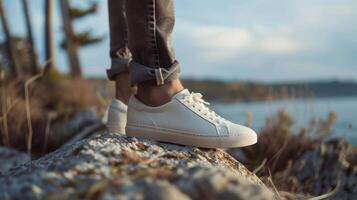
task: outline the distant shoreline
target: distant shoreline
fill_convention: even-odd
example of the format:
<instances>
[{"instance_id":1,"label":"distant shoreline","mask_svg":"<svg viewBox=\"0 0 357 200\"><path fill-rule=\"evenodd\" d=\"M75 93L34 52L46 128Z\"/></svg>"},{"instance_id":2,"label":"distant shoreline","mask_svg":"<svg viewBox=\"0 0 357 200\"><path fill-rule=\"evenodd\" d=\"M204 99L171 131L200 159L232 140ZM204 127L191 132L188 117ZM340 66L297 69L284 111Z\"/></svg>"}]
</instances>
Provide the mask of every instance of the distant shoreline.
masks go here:
<instances>
[{"instance_id":1,"label":"distant shoreline","mask_svg":"<svg viewBox=\"0 0 357 200\"><path fill-rule=\"evenodd\" d=\"M347 81L319 81L288 83L274 83L242 82L237 81L233 82L229 82L208 80L200 80L186 79L182 81L185 86L193 91L198 91L204 94L205 98L212 101L231 103L238 102L265 101L270 100L293 99L305 99L329 97L357 97L357 82Z\"/></svg>"},{"instance_id":2,"label":"distant shoreline","mask_svg":"<svg viewBox=\"0 0 357 200\"><path fill-rule=\"evenodd\" d=\"M260 82L238 81L225 81L209 79L204 80L190 79L182 79L183 85L191 91L195 92L199 92L203 94L205 99L215 102L227 103L246 102L268 101L292 99L307 99L335 97L357 97L357 82L351 81L338 81L334 80L328 81L318 81L296 82L264 83ZM89 80L95 81L108 81L104 78L89 78Z\"/></svg>"}]
</instances>

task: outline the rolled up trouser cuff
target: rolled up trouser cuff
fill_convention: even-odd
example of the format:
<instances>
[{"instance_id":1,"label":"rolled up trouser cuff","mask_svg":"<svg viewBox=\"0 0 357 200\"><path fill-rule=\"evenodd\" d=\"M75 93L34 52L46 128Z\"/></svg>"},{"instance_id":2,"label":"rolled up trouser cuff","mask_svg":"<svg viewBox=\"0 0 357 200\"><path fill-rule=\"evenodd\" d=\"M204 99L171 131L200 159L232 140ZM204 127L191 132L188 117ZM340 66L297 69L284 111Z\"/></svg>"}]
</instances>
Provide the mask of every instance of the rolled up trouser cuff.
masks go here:
<instances>
[{"instance_id":1,"label":"rolled up trouser cuff","mask_svg":"<svg viewBox=\"0 0 357 200\"><path fill-rule=\"evenodd\" d=\"M165 68L156 68L148 67L144 65L142 65L133 61L130 62L131 85L132 86L136 85L139 83L146 81L153 81L154 84L158 86L162 85L172 80L178 79L179 77L180 71L180 67L178 61L175 60L169 67Z\"/></svg>"},{"instance_id":2,"label":"rolled up trouser cuff","mask_svg":"<svg viewBox=\"0 0 357 200\"><path fill-rule=\"evenodd\" d=\"M131 60L132 59L123 58L119 58L120 57L116 58L112 58L111 63L111 68L106 70L108 79L111 80L115 80L115 76L120 73L124 72L128 72L129 70L129 64Z\"/></svg>"}]
</instances>

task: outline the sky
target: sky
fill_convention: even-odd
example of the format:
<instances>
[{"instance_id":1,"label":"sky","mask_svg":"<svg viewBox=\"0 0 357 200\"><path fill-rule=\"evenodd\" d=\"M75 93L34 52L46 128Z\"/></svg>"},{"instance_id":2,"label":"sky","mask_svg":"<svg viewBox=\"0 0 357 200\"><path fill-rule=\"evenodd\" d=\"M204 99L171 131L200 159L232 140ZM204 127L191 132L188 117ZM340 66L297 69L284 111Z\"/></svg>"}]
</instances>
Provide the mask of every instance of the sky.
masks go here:
<instances>
[{"instance_id":1,"label":"sky","mask_svg":"<svg viewBox=\"0 0 357 200\"><path fill-rule=\"evenodd\" d=\"M187 78L255 81L274 82L320 80L329 80L333 79L357 81L357 0L230 0L218 1L208 0L176 0L176 21L173 39L176 56L182 66L182 76ZM75 22L76 31L92 29L95 35L106 36L102 43L80 49L80 59L83 67L84 75L94 77L105 76L105 69L110 66L109 51L107 0L97 0L100 4L98 13ZM43 39L44 17L43 0L30 0L31 15L35 31L36 49L39 53L40 59L43 63L44 46ZM25 30L21 4L21 0L4 0L12 34L23 35ZM68 62L65 52L58 47L63 37L59 8L56 4L55 28L57 44L56 62L61 71L68 71ZM71 1L75 3L84 3L84 0Z\"/></svg>"}]
</instances>

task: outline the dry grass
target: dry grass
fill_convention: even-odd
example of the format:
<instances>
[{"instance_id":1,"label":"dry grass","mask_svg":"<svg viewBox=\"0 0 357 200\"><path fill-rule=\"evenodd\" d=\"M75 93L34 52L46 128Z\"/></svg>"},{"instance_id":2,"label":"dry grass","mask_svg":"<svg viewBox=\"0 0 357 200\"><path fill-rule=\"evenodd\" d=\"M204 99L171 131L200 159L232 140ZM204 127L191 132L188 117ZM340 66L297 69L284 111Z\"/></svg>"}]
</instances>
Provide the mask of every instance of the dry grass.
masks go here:
<instances>
[{"instance_id":1,"label":"dry grass","mask_svg":"<svg viewBox=\"0 0 357 200\"><path fill-rule=\"evenodd\" d=\"M24 96L20 94L21 87L18 87L16 84L10 83L9 84L1 86L2 94L2 98L0 102L2 108L1 113L1 126L0 132L3 137L1 138L7 138L7 141L3 140L2 144L9 146L20 147L20 149L26 149L24 145L26 140L27 128L27 123L26 102ZM29 105L31 108L31 117L34 123L35 122L41 121L41 106L38 101L32 101Z\"/></svg>"},{"instance_id":2,"label":"dry grass","mask_svg":"<svg viewBox=\"0 0 357 200\"><path fill-rule=\"evenodd\" d=\"M36 80L25 83L31 79L15 81L9 80L2 80L0 86L0 91L1 95L0 102L0 133L1 139L0 144L17 148L17 149L30 151L33 146L35 151L42 151L46 142L46 135L48 138L49 124L64 122L76 112L85 108L99 105L99 101L94 86L90 81L83 79L72 79L56 73L52 73ZM49 123L49 116L51 116L51 120Z\"/></svg>"},{"instance_id":3,"label":"dry grass","mask_svg":"<svg viewBox=\"0 0 357 200\"><path fill-rule=\"evenodd\" d=\"M31 110L30 99L29 90L30 84L43 76L43 72L40 73L32 77L25 82L25 94L26 112L27 123L28 129L28 133L26 139L26 144L27 152L30 156L31 155L32 145L32 141L33 133L31 115Z\"/></svg>"},{"instance_id":4,"label":"dry grass","mask_svg":"<svg viewBox=\"0 0 357 200\"><path fill-rule=\"evenodd\" d=\"M261 132L259 136L259 143L251 147L244 148L242 149L244 153L248 158L246 163L249 168L254 168L262 163L264 159L267 159L264 169L260 170L259 174L263 174L267 173L267 167L268 165L272 173L284 169L288 164L289 166L289 161L293 160L297 158L305 151L314 147L314 140L307 136L305 128L301 130L298 134L292 133L292 126L294 122L290 115L283 111L279 111L276 119L268 118L265 126Z\"/></svg>"},{"instance_id":5,"label":"dry grass","mask_svg":"<svg viewBox=\"0 0 357 200\"><path fill-rule=\"evenodd\" d=\"M42 80L35 85L36 90L33 90L32 95L34 97L41 99L42 104L46 109L58 111L62 113L70 113L81 108L96 105L99 103L98 99L95 94L95 90L93 84L85 79L77 78L79 79L69 79L65 78L58 81L45 80L47 79Z\"/></svg>"},{"instance_id":6,"label":"dry grass","mask_svg":"<svg viewBox=\"0 0 357 200\"><path fill-rule=\"evenodd\" d=\"M304 152L318 148L323 141L332 133L332 126L336 119L336 115L330 112L326 119L312 120L309 127L300 129L297 133L293 131L294 120L289 114L283 111L278 111L276 118L268 118L265 126L259 135L259 142L254 146L238 149L234 149L229 151L232 155L242 161L244 165L254 172L267 184L277 188L280 191L288 191L283 193L285 197L291 195L289 192L296 192L300 193L302 186L300 182L289 175L289 170L296 160L298 160Z\"/></svg>"}]
</instances>

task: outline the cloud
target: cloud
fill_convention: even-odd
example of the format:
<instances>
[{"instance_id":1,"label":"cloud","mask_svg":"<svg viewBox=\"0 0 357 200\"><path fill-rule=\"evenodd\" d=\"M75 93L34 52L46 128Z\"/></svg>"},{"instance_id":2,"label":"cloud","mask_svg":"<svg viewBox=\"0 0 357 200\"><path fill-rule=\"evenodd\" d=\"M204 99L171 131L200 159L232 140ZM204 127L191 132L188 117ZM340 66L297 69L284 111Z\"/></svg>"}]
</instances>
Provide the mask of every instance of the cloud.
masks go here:
<instances>
[{"instance_id":1,"label":"cloud","mask_svg":"<svg viewBox=\"0 0 357 200\"><path fill-rule=\"evenodd\" d=\"M221 60L232 59L238 56L245 55L249 53L278 54L286 54L297 53L305 48L300 41L292 36L285 30L272 29L261 25L248 28L234 27L210 25L199 25L188 22L180 22L186 26L184 26L186 30L193 30L188 33L185 31L185 37L189 37L195 47L199 49L203 57L209 58L211 60Z\"/></svg>"}]
</instances>

